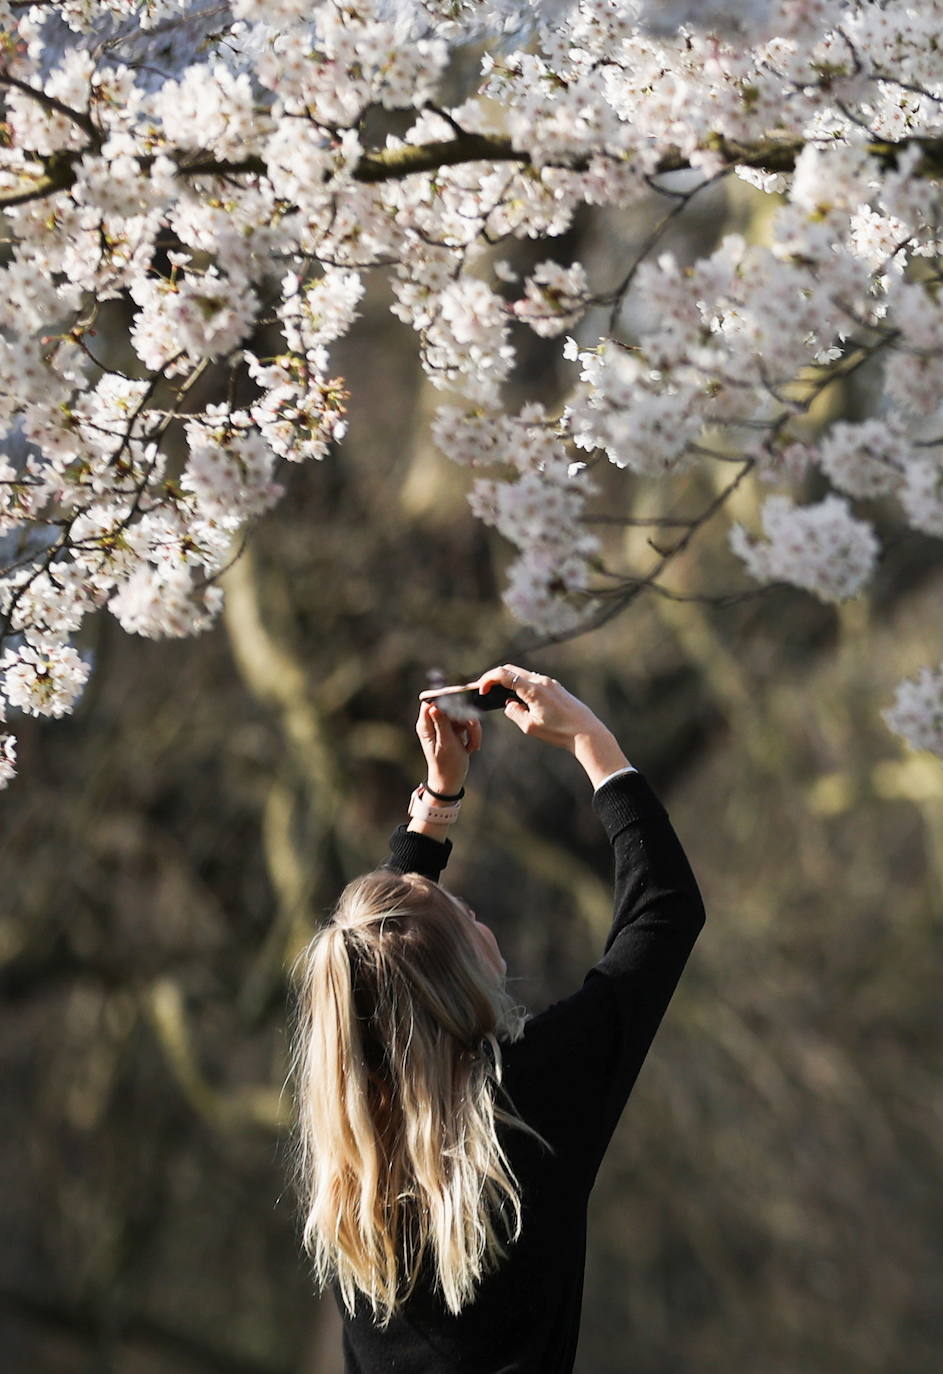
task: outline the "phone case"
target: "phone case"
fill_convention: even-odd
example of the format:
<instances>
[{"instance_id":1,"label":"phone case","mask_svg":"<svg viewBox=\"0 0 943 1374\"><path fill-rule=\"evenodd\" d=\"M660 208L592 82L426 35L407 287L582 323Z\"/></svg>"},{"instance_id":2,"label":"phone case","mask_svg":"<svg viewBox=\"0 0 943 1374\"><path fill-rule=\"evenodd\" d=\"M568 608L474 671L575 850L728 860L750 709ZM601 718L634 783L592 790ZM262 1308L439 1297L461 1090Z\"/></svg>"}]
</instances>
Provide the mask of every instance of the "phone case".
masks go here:
<instances>
[{"instance_id":1,"label":"phone case","mask_svg":"<svg viewBox=\"0 0 943 1374\"><path fill-rule=\"evenodd\" d=\"M426 690L420 693L420 700L432 701L449 715L469 711L474 715L485 712L502 709L508 701L522 701L514 692L500 684L494 684L487 694L482 694L475 687L459 686Z\"/></svg>"}]
</instances>

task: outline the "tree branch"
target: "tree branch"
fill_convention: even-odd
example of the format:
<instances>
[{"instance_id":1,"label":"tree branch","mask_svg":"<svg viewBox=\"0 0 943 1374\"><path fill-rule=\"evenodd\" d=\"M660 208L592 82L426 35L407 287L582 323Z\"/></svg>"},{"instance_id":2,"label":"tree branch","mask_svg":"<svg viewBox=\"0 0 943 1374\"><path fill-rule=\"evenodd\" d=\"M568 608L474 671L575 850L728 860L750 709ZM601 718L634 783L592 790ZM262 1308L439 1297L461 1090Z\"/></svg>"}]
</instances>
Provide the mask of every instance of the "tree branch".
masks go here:
<instances>
[{"instance_id":1,"label":"tree branch","mask_svg":"<svg viewBox=\"0 0 943 1374\"><path fill-rule=\"evenodd\" d=\"M100 132L88 112L75 109L56 97L49 94L12 75L7 71L0 71L0 85L16 89L36 100L49 113L57 114L65 118L78 127L94 146L100 144Z\"/></svg>"},{"instance_id":2,"label":"tree branch","mask_svg":"<svg viewBox=\"0 0 943 1374\"><path fill-rule=\"evenodd\" d=\"M510 139L501 135L466 133L452 139L365 152L353 171L353 179L372 184L473 161L512 161L524 166L533 164L529 151L515 147ZM708 148L719 155L728 167L747 166L771 172L790 172L807 141L802 139L766 139L751 143L741 143L718 134L709 139ZM896 165L898 155L913 143L923 148L923 159L916 174L932 179L943 177L943 137L932 138L915 136L896 141L874 140L867 145L868 152L891 169ZM266 174L264 161L258 157L227 161L197 155L193 161L181 162L180 173L190 175ZM653 171L656 175L692 168L690 158L676 149L664 153ZM577 172L587 169L586 157L570 161L545 164L556 169Z\"/></svg>"},{"instance_id":3,"label":"tree branch","mask_svg":"<svg viewBox=\"0 0 943 1374\"><path fill-rule=\"evenodd\" d=\"M0 209L10 208L47 197L59 191L71 189L76 179L75 164L81 155L77 150L51 155L40 161L35 162L28 170L40 174L40 179L26 189L7 192L0 194Z\"/></svg>"},{"instance_id":4,"label":"tree branch","mask_svg":"<svg viewBox=\"0 0 943 1374\"><path fill-rule=\"evenodd\" d=\"M356 182L373 184L470 162L515 162L522 166L533 165L530 152L514 147L511 140L501 135L467 133L453 139L365 152L351 172ZM755 143L739 143L715 134L706 147L721 157L727 168L746 166L771 172L790 172L807 141L802 139L760 140ZM868 152L887 168L896 168L898 154L916 143L924 154L914 173L929 180L943 180L943 137L932 138L915 136L896 141L876 140L866 145ZM177 153L178 176L210 176L267 175L265 160L255 154L241 159L218 159L197 151ZM69 188L75 181L74 163L88 149L57 155L56 167L49 158L39 163L46 173L42 183L25 192L14 192L0 195L0 209ZM668 150L659 160L654 175L691 169L691 158L677 150ZM544 164L555 169L579 173L587 169L587 158ZM140 166L146 169L154 159L141 158Z\"/></svg>"}]
</instances>

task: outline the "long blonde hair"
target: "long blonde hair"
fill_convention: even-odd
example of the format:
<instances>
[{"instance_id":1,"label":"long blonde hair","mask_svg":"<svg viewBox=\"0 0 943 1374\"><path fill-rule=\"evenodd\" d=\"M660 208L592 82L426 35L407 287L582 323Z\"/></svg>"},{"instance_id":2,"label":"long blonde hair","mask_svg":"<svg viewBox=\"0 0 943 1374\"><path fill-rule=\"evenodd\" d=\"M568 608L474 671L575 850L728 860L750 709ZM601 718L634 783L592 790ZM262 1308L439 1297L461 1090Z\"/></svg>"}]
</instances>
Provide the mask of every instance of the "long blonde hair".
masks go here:
<instances>
[{"instance_id":1,"label":"long blonde hair","mask_svg":"<svg viewBox=\"0 0 943 1374\"><path fill-rule=\"evenodd\" d=\"M471 1300L481 1277L495 1268L521 1230L520 1187L496 1132L499 1121L524 1130L547 1145L513 1110L495 1103L503 1074L499 1035L513 1042L521 1037L526 1017L484 962L467 914L444 888L418 875L379 870L355 880L343 891L332 918L316 933L295 964L299 980L292 1060L297 1116L296 1176L303 1217L302 1239L321 1287L336 1279L346 1309L353 1315L358 1289L383 1327L415 1287L424 1258L432 1261L435 1285L450 1312L456 1313Z\"/></svg>"}]
</instances>

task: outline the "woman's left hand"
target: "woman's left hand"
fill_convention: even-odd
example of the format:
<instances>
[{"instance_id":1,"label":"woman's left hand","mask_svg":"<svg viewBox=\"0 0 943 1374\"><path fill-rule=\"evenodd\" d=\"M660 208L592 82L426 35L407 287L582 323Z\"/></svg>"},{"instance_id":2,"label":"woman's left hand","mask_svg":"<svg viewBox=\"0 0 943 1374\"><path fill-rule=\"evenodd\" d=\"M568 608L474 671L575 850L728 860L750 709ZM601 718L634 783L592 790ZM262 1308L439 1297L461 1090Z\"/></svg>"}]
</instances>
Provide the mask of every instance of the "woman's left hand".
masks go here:
<instances>
[{"instance_id":1,"label":"woman's left hand","mask_svg":"<svg viewBox=\"0 0 943 1374\"><path fill-rule=\"evenodd\" d=\"M427 783L432 789L445 795L457 795L461 790L468 771L470 754L481 748L482 729L480 720L456 722L430 702L422 702L416 728L427 766Z\"/></svg>"}]
</instances>

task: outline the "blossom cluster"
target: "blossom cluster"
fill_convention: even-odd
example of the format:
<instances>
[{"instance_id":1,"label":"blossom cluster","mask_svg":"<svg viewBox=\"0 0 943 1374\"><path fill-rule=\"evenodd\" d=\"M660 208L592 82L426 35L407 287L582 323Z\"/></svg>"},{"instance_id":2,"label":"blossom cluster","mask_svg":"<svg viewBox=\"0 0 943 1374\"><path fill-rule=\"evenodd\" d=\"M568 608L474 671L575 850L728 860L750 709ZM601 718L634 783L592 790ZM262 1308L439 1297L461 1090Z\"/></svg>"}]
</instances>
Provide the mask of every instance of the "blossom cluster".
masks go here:
<instances>
[{"instance_id":1,"label":"blossom cluster","mask_svg":"<svg viewBox=\"0 0 943 1374\"><path fill-rule=\"evenodd\" d=\"M914 678L906 679L898 685L893 703L883 714L891 729L909 741L915 748L928 750L943 757L943 663L935 670L924 668Z\"/></svg>"},{"instance_id":2,"label":"blossom cluster","mask_svg":"<svg viewBox=\"0 0 943 1374\"><path fill-rule=\"evenodd\" d=\"M742 558L753 576L763 581L783 580L804 588L827 602L840 602L856 595L873 574L879 546L872 529L866 522L852 517L846 499L832 495L817 503L797 507L786 495L775 495L765 501L762 511L762 521L766 542L753 540L738 523L730 529L730 544Z\"/></svg>"},{"instance_id":3,"label":"blossom cluster","mask_svg":"<svg viewBox=\"0 0 943 1374\"><path fill-rule=\"evenodd\" d=\"M440 449L456 463L487 471L475 479L469 499L474 513L486 524L494 527L519 550L511 569L503 600L521 621L552 635L565 634L583 623L594 606L588 588L600 545L581 523L585 505L594 488L582 464L571 462L557 425L551 422L542 406L536 403L525 406L518 415L488 413L480 408L464 413L451 406L439 407L433 425L433 436Z\"/></svg>"},{"instance_id":4,"label":"blossom cluster","mask_svg":"<svg viewBox=\"0 0 943 1374\"><path fill-rule=\"evenodd\" d=\"M760 582L784 581L832 603L865 590L879 562L878 517L943 538L943 211L939 151L943 137L943 0L749 0L424 0L237 0L209 8L191 0L67 0L55 7L0 3L0 197L8 246L0 274L0 582L0 706L53 716L70 710L89 671L79 649L85 616L106 609L131 633L153 636L196 634L219 613L218 579L246 527L280 498L286 464L325 458L345 434L346 384L333 370L330 351L353 330L368 286L414 332L419 360L434 386L450 392L433 425L441 448L472 469L471 508L515 547L505 599L516 616L552 635L577 630L593 607L601 551L584 524L593 462L610 461L633 482L670 481L697 465L731 464L734 473L780 487L761 504L761 531L733 526L729 540L746 573ZM694 261L666 249L657 223L613 275L611 251L585 263L550 246L590 211L679 221L704 188L738 176L770 207L763 234L727 234ZM558 351L565 391L552 411L505 398L527 330ZM943 679L929 670L885 718L916 746L938 751ZM868 401L853 418L822 422L815 404L831 385L858 372ZM174 67L167 44L177 23L201 38ZM15 748L0 735L0 787L13 775Z\"/></svg>"}]
</instances>

